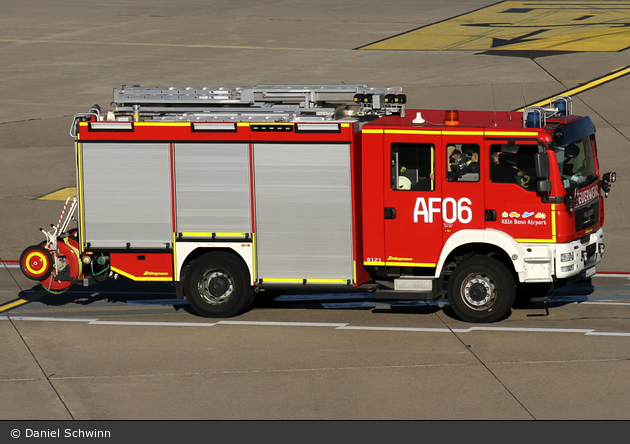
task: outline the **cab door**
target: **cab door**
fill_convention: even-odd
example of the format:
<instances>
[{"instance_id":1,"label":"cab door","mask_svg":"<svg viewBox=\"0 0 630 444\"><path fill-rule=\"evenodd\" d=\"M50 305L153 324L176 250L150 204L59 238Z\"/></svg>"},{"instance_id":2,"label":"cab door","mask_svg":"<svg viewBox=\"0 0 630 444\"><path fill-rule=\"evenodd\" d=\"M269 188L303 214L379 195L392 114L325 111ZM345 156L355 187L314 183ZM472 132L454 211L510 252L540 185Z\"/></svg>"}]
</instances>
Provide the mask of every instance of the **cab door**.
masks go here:
<instances>
[{"instance_id":1,"label":"cab door","mask_svg":"<svg viewBox=\"0 0 630 444\"><path fill-rule=\"evenodd\" d=\"M501 140L496 139L487 141L487 159L482 163L488 165L489 171L486 175L487 179L485 186L486 198L486 211L492 214L494 218L486 222L487 227L503 231L512 236L517 242L552 243L556 242L555 210L555 203L544 203L536 191L535 153L544 151L544 147L535 140Z\"/></svg>"},{"instance_id":2,"label":"cab door","mask_svg":"<svg viewBox=\"0 0 630 444\"><path fill-rule=\"evenodd\" d=\"M443 171L436 153L441 141L441 131L404 131L386 130L384 140L383 203L385 258L385 265L407 267L436 267L442 243L440 214Z\"/></svg>"},{"instance_id":3,"label":"cab door","mask_svg":"<svg viewBox=\"0 0 630 444\"><path fill-rule=\"evenodd\" d=\"M442 141L444 148L443 152L446 169L445 174L445 179L442 190L442 208L441 217L442 239L444 244L454 234L458 231L466 229L474 229L483 230L485 226L484 199L484 184L481 178L488 165L480 162L483 143L483 133L476 135L472 134L459 134L455 131L443 133Z\"/></svg>"}]
</instances>

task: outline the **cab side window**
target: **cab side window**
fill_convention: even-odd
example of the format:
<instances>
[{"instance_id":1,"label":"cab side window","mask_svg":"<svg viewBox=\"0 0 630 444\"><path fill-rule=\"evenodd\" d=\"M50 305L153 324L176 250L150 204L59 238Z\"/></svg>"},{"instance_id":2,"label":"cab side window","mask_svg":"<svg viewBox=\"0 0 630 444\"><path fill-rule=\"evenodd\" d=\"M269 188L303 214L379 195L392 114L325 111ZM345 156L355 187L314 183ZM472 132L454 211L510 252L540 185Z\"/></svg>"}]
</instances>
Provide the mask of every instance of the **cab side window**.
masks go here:
<instances>
[{"instance_id":1,"label":"cab side window","mask_svg":"<svg viewBox=\"0 0 630 444\"><path fill-rule=\"evenodd\" d=\"M536 145L496 144L490 145L490 181L496 183L509 183L516 184L530 191L535 191L537 178L535 168L535 154L540 151L544 150L544 147Z\"/></svg>"},{"instance_id":2,"label":"cab side window","mask_svg":"<svg viewBox=\"0 0 630 444\"><path fill-rule=\"evenodd\" d=\"M449 143L446 148L447 162L447 180L450 182L479 182L479 157L480 147L476 144L463 144Z\"/></svg>"},{"instance_id":3,"label":"cab side window","mask_svg":"<svg viewBox=\"0 0 630 444\"><path fill-rule=\"evenodd\" d=\"M435 148L433 144L419 143L393 143L391 146L391 189L402 191L433 191L435 188Z\"/></svg>"}]
</instances>

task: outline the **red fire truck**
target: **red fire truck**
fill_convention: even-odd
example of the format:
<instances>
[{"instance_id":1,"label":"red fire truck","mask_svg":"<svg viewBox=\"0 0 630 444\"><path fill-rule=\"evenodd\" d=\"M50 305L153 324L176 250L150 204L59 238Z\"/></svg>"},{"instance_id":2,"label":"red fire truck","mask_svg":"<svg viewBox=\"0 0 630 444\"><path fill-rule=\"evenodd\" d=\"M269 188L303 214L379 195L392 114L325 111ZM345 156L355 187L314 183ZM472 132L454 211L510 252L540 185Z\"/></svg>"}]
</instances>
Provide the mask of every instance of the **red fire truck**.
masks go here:
<instances>
[{"instance_id":1,"label":"red fire truck","mask_svg":"<svg viewBox=\"0 0 630 444\"><path fill-rule=\"evenodd\" d=\"M179 297L185 297L200 316L230 317L248 310L257 295L295 289L335 291L369 289L377 299L436 300L446 297L455 314L467 322L495 322L508 316L515 301L545 296L552 287L582 276L592 276L603 255L604 201L616 173L600 174L592 119L572 115L570 97L554 97L546 107L529 107L522 111L406 110L406 98L400 87L370 87L366 85L261 85L253 87L166 88L133 86L115 89L111 110L103 111L97 105L75 117L70 131L76 142L77 195L67 201L58 223L45 233L45 241L27 248L19 259L23 273L51 292L61 292L73 284L87 285L120 275L136 281L165 281L174 283Z\"/></svg>"}]
</instances>

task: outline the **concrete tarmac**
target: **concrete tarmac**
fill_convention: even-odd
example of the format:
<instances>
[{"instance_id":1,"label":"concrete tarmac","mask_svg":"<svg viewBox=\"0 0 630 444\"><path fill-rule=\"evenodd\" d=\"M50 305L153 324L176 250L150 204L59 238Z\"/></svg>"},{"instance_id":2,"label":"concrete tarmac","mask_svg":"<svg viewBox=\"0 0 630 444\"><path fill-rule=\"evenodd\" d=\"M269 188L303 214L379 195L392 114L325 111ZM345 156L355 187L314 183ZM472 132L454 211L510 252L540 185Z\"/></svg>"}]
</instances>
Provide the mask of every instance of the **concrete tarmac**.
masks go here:
<instances>
[{"instance_id":1,"label":"concrete tarmac","mask_svg":"<svg viewBox=\"0 0 630 444\"><path fill-rule=\"evenodd\" d=\"M627 403L630 319L625 278L620 278L622 300L606 304L562 303L545 318L520 310L498 325L504 330L471 330L441 308L327 310L270 308L256 310L235 319L243 325L195 317L182 307L137 307L108 293L109 300L91 301L89 292L65 304L26 304L1 314L3 362L0 366L0 420L252 419L513 419L630 419ZM122 85L165 86L234 86L279 83L366 83L373 86L401 86L409 99L408 108L512 110L589 82L630 64L628 49L598 50L607 43L596 2L574 2L591 8L577 17L548 13L549 23L524 28L515 21L506 34L483 37L499 28L475 21L456 29L477 33L459 37L480 42L476 50L451 42L451 36L434 35L442 50L356 49L385 39L498 5L492 1L258 1L104 2L24 0L3 0L0 36L0 261L16 261L23 249L44 239L39 229L57 221L63 202L37 199L58 189L75 186L74 145L69 133L72 116L98 103L107 110L113 89ZM630 187L630 100L630 76L623 76L574 96L574 113L591 116L596 125L601 169L619 173L606 204L606 256L598 272L630 272L629 206L624 203ZM0 300L4 303L32 295L32 284L16 269L0 265ZM589 24L588 34L576 34L584 50L554 52L554 41L541 30L578 23ZM503 17L535 12L535 2L504 2Z\"/></svg>"}]
</instances>

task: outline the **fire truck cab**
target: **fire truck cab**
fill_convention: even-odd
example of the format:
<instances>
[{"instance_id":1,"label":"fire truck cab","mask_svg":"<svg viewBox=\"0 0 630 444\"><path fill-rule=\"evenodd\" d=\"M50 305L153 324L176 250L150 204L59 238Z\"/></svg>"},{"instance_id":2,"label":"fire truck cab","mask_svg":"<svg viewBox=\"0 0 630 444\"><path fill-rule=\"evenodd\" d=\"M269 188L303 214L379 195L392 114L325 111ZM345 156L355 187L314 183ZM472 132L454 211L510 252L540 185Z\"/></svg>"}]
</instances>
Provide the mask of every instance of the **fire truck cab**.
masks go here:
<instances>
[{"instance_id":1,"label":"fire truck cab","mask_svg":"<svg viewBox=\"0 0 630 444\"><path fill-rule=\"evenodd\" d=\"M442 292L441 280L446 279L448 299L454 311L463 319L479 322L501 319L517 299L529 299L546 295L553 283L560 284L580 275L593 275L604 254L603 232L604 210L599 187L607 191L616 174L607 174L600 180L593 122L589 118L570 115L570 98L560 97L547 108L526 109L524 114L515 112L452 111L425 110L410 112L408 117L384 117L363 126L363 193L364 263L376 280L384 285L393 280L395 290L410 289Z\"/></svg>"},{"instance_id":2,"label":"fire truck cab","mask_svg":"<svg viewBox=\"0 0 630 444\"><path fill-rule=\"evenodd\" d=\"M19 259L23 273L52 292L62 292L73 284L86 285L121 275L136 281L171 281L199 315L213 317L233 316L249 309L260 292L305 288L333 291L367 288L379 299L448 299L454 313L467 322L493 322L505 318L516 300L544 296L552 286L592 273L603 257L604 199L616 174L599 174L594 126L589 117L572 116L570 97L555 97L546 108L531 107L521 113L453 110L405 110L406 98L399 87L369 87L365 85L261 85L254 87L165 88L132 86L114 90L112 109L104 112L97 106L75 116L70 133L76 140L77 195L67 202L57 225L45 233L46 241L27 248ZM76 213L76 227L69 226Z\"/></svg>"}]
</instances>

